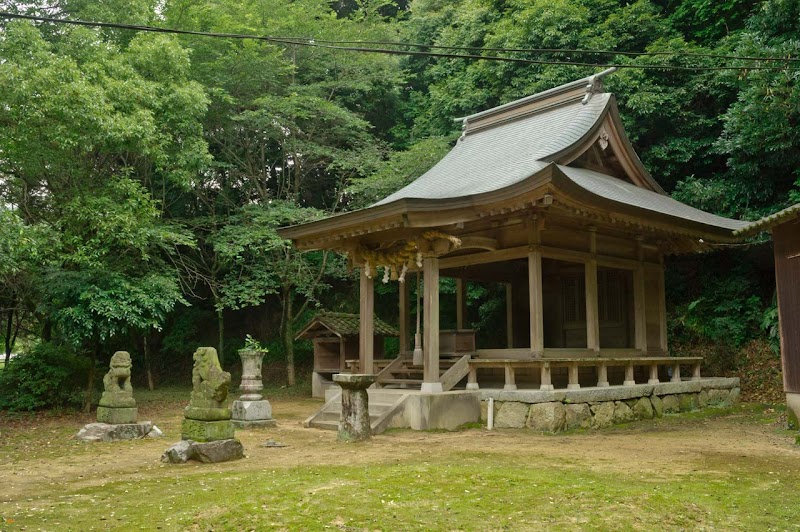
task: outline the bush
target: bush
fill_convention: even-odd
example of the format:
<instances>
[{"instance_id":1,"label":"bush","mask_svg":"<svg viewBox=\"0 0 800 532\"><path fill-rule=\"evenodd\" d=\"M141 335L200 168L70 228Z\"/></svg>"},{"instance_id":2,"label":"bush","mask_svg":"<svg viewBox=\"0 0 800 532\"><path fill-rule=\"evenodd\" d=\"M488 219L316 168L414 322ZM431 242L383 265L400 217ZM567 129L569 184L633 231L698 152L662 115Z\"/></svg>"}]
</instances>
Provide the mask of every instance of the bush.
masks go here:
<instances>
[{"instance_id":1,"label":"bush","mask_svg":"<svg viewBox=\"0 0 800 532\"><path fill-rule=\"evenodd\" d=\"M43 342L34 347L30 352L20 355L11 361L7 367L0 371L0 410L17 411L29 411L61 407L79 407L84 403L86 377L91 364L87 358L76 355L65 348L51 343Z\"/></svg>"}]
</instances>

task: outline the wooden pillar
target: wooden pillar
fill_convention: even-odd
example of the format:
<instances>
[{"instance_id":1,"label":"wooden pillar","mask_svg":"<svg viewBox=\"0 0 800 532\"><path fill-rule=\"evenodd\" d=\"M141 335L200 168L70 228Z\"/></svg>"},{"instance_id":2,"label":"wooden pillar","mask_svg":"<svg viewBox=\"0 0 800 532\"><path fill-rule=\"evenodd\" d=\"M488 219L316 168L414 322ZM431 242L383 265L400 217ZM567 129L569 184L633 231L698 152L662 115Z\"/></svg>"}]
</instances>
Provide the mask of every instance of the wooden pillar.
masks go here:
<instances>
[{"instance_id":1,"label":"wooden pillar","mask_svg":"<svg viewBox=\"0 0 800 532\"><path fill-rule=\"evenodd\" d=\"M545 391L551 391L555 389L552 384L551 371L550 366L548 362L544 362L541 367L540 382L540 390Z\"/></svg>"},{"instance_id":2,"label":"wooden pillar","mask_svg":"<svg viewBox=\"0 0 800 532\"><path fill-rule=\"evenodd\" d=\"M609 387L608 376L607 371L607 367L605 363L602 363L597 367L598 377L597 387Z\"/></svg>"},{"instance_id":3,"label":"wooden pillar","mask_svg":"<svg viewBox=\"0 0 800 532\"><path fill-rule=\"evenodd\" d=\"M542 258L541 251L537 248L528 253L529 294L530 320L530 349L533 357L543 357L544 347L543 301L542 282Z\"/></svg>"},{"instance_id":4,"label":"wooden pillar","mask_svg":"<svg viewBox=\"0 0 800 532\"><path fill-rule=\"evenodd\" d=\"M627 386L631 386L636 384L634 376L634 364L630 361L625 367L625 379L623 385Z\"/></svg>"},{"instance_id":5,"label":"wooden pillar","mask_svg":"<svg viewBox=\"0 0 800 532\"><path fill-rule=\"evenodd\" d=\"M659 383L658 370L658 364L653 362L650 366L649 378L648 383L650 385Z\"/></svg>"},{"instance_id":6,"label":"wooden pillar","mask_svg":"<svg viewBox=\"0 0 800 532\"><path fill-rule=\"evenodd\" d=\"M359 373L370 374L374 373L374 280L367 277L364 267L360 269L360 309L359 332Z\"/></svg>"},{"instance_id":7,"label":"wooden pillar","mask_svg":"<svg viewBox=\"0 0 800 532\"><path fill-rule=\"evenodd\" d=\"M409 297L409 288L405 282L400 282L398 287L399 291L399 354L404 355L409 349L409 326L410 320Z\"/></svg>"},{"instance_id":8,"label":"wooden pillar","mask_svg":"<svg viewBox=\"0 0 800 532\"><path fill-rule=\"evenodd\" d=\"M647 351L646 309L645 302L645 295L646 291L644 266L643 262L644 256L641 237L637 237L637 254L639 262L633 272L634 323L634 345L635 349L643 353Z\"/></svg>"},{"instance_id":9,"label":"wooden pillar","mask_svg":"<svg viewBox=\"0 0 800 532\"><path fill-rule=\"evenodd\" d=\"M423 379L421 391L427 393L442 392L439 370L439 259L435 257L425 257L423 261L424 277L424 293L423 316L424 320L423 333L424 364Z\"/></svg>"},{"instance_id":10,"label":"wooden pillar","mask_svg":"<svg viewBox=\"0 0 800 532\"><path fill-rule=\"evenodd\" d=\"M513 314L513 286L510 282L505 285L506 309L506 334L507 348L510 349L514 347Z\"/></svg>"},{"instance_id":11,"label":"wooden pillar","mask_svg":"<svg viewBox=\"0 0 800 532\"><path fill-rule=\"evenodd\" d=\"M659 311L659 347L663 356L667 356L669 351L667 332L667 317L666 306L665 283L665 274L662 256L661 261L661 267L658 273L658 295L659 299L658 303Z\"/></svg>"},{"instance_id":12,"label":"wooden pillar","mask_svg":"<svg viewBox=\"0 0 800 532\"><path fill-rule=\"evenodd\" d=\"M586 317L587 339L587 349L595 352L595 355L599 356L600 344L600 335L598 305L597 266L596 254L597 250L596 241L596 228L590 226L589 231L589 249L592 256L585 264L585 287Z\"/></svg>"},{"instance_id":13,"label":"wooden pillar","mask_svg":"<svg viewBox=\"0 0 800 532\"><path fill-rule=\"evenodd\" d=\"M504 367L505 371L505 379L504 390L517 390L515 379L515 370L511 364L507 363Z\"/></svg>"},{"instance_id":14,"label":"wooden pillar","mask_svg":"<svg viewBox=\"0 0 800 532\"><path fill-rule=\"evenodd\" d=\"M793 218L773 228L772 233L774 244L775 272L776 278L783 384L790 416L793 421L800 420L800 238L796 235L800 234L800 220Z\"/></svg>"},{"instance_id":15,"label":"wooden pillar","mask_svg":"<svg viewBox=\"0 0 800 532\"><path fill-rule=\"evenodd\" d=\"M597 260L591 259L585 263L585 284L586 306L587 347L588 350L594 351L596 355L599 355L600 346L599 329L598 302L597 271Z\"/></svg>"},{"instance_id":16,"label":"wooden pillar","mask_svg":"<svg viewBox=\"0 0 800 532\"><path fill-rule=\"evenodd\" d=\"M479 384L477 380L477 370L475 366L471 365L469 366L468 381L466 387L467 390L479 390Z\"/></svg>"},{"instance_id":17,"label":"wooden pillar","mask_svg":"<svg viewBox=\"0 0 800 532\"><path fill-rule=\"evenodd\" d=\"M579 378L579 368L577 363L571 363L568 368L568 384L567 388L571 390L576 389L580 389Z\"/></svg>"},{"instance_id":18,"label":"wooden pillar","mask_svg":"<svg viewBox=\"0 0 800 532\"><path fill-rule=\"evenodd\" d=\"M465 323L467 322L467 281L463 279L457 278L456 281L456 329L466 329Z\"/></svg>"}]
</instances>

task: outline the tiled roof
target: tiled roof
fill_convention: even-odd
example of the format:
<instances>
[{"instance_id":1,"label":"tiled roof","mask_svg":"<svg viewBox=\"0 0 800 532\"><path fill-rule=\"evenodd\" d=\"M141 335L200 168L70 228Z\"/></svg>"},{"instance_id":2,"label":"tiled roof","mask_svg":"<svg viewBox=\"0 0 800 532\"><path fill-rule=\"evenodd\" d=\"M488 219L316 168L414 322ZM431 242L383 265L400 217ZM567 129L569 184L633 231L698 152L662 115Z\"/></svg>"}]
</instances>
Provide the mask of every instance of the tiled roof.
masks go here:
<instances>
[{"instance_id":1,"label":"tiled roof","mask_svg":"<svg viewBox=\"0 0 800 532\"><path fill-rule=\"evenodd\" d=\"M359 333L359 315L355 314L321 311L304 327L298 337L302 336L308 331L321 326L340 336L357 336ZM374 317L374 335L399 336L399 331L378 318Z\"/></svg>"},{"instance_id":2,"label":"tiled roof","mask_svg":"<svg viewBox=\"0 0 800 532\"><path fill-rule=\"evenodd\" d=\"M703 211L682 203L670 197L635 186L620 179L597 172L580 168L558 165L559 169L576 184L591 193L609 200L628 205L705 225L727 229L733 231L738 231L748 226L749 222L726 218Z\"/></svg>"},{"instance_id":3,"label":"tiled roof","mask_svg":"<svg viewBox=\"0 0 800 532\"><path fill-rule=\"evenodd\" d=\"M381 205L405 198L440 199L480 194L510 186L531 176L548 165L548 157L570 147L591 129L602 115L609 102L611 94L595 94L585 106L580 100L540 111L530 115L465 134L445 157L426 173L407 186L375 204Z\"/></svg>"},{"instance_id":4,"label":"tiled roof","mask_svg":"<svg viewBox=\"0 0 800 532\"><path fill-rule=\"evenodd\" d=\"M738 236L748 236L772 229L774 227L794 218L800 218L800 202L787 208L748 224L744 227L736 230L735 233Z\"/></svg>"}]
</instances>

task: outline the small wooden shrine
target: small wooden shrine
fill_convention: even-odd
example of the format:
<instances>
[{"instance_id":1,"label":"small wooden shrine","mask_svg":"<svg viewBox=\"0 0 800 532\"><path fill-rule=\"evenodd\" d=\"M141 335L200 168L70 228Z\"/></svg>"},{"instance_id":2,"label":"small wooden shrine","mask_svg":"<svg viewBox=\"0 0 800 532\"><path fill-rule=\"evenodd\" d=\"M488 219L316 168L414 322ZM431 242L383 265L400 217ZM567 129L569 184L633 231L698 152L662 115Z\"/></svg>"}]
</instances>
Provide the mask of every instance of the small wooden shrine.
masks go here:
<instances>
[{"instance_id":1,"label":"small wooden shrine","mask_svg":"<svg viewBox=\"0 0 800 532\"><path fill-rule=\"evenodd\" d=\"M347 371L347 362L359 359L359 316L355 314L328 312L319 312L296 336L296 339L303 338L311 339L314 346L314 367L312 377L312 397L324 397L325 391L333 382L331 375ZM378 318L374 318L373 352L375 357L379 359L384 357L385 337L397 337L399 333L397 329L387 324Z\"/></svg>"}]
</instances>

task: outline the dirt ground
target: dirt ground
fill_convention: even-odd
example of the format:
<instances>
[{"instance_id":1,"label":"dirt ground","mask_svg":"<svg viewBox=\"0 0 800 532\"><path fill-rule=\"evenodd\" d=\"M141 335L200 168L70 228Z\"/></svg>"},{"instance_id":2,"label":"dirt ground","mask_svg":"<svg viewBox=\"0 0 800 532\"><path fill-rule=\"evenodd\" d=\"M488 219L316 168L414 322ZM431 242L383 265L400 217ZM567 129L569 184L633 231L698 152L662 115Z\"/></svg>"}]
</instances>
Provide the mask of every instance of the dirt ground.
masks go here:
<instances>
[{"instance_id":1,"label":"dirt ground","mask_svg":"<svg viewBox=\"0 0 800 532\"><path fill-rule=\"evenodd\" d=\"M180 437L180 401L140 403L140 419L153 420L166 433L164 438L126 442L90 444L73 440L73 436L83 424L93 421L92 416L76 414L57 417L40 417L16 420L0 417L1 502L19 504L46 493L53 493L68 485L70 490L105 484L111 480L136 482L166 477L201 468L213 471L259 470L330 464L360 465L403 462L431 454L490 451L522 457L534 457L543 464L554 463L610 475L622 473L661 478L680 476L700 471L710 474L758 467L768 471L800 474L800 447L794 444L794 435L780 429L779 414L769 409L764 411L741 407L720 415L678 417L636 423L606 430L581 432L562 435L544 435L525 430L497 430L473 429L450 433L397 430L376 436L367 444L337 444L335 432L303 428L302 421L321 406L321 401L303 398L272 399L277 428L236 432L246 450L246 459L239 462L209 465L168 466L160 462L161 452ZM269 438L288 445L280 449L261 446Z\"/></svg>"}]
</instances>

